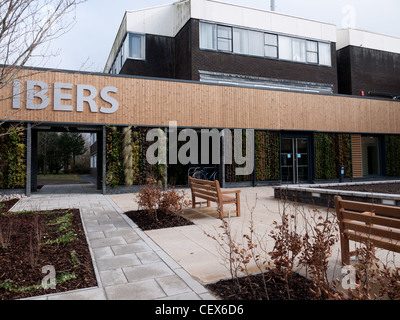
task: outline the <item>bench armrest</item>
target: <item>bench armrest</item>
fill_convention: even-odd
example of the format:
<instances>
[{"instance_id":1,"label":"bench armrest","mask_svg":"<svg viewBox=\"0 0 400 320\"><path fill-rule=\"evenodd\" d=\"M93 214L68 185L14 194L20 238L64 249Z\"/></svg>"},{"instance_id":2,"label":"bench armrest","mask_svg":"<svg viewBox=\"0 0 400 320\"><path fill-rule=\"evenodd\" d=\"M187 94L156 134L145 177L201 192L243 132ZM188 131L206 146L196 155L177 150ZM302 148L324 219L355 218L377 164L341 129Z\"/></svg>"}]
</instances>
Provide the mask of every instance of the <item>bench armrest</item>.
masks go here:
<instances>
[{"instance_id":1,"label":"bench armrest","mask_svg":"<svg viewBox=\"0 0 400 320\"><path fill-rule=\"evenodd\" d=\"M224 191L221 191L221 194L226 194L235 193L239 193L242 191L240 190L228 190Z\"/></svg>"}]
</instances>

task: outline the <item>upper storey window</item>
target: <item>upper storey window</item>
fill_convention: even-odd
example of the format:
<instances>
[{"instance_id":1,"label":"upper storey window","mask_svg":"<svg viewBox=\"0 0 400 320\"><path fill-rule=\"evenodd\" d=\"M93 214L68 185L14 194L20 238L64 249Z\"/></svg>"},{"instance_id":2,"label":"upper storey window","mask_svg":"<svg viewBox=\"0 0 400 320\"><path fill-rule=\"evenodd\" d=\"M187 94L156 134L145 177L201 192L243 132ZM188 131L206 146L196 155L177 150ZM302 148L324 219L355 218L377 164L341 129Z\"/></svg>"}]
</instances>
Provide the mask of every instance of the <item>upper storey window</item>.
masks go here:
<instances>
[{"instance_id":1,"label":"upper storey window","mask_svg":"<svg viewBox=\"0 0 400 320\"><path fill-rule=\"evenodd\" d=\"M128 58L135 59L145 59L145 36L140 34L136 34L130 33L128 34L129 40L129 54Z\"/></svg>"},{"instance_id":2,"label":"upper storey window","mask_svg":"<svg viewBox=\"0 0 400 320\"><path fill-rule=\"evenodd\" d=\"M228 51L228 52L232 51L232 28L230 27L221 26L217 26L217 42L218 50L224 51Z\"/></svg>"},{"instance_id":3,"label":"upper storey window","mask_svg":"<svg viewBox=\"0 0 400 320\"><path fill-rule=\"evenodd\" d=\"M319 65L331 66L331 51L329 43L315 41L282 35L268 33L242 28L233 27L205 22L200 22L200 48L205 49L219 51L277 59L286 60Z\"/></svg>"},{"instance_id":4,"label":"upper storey window","mask_svg":"<svg viewBox=\"0 0 400 320\"><path fill-rule=\"evenodd\" d=\"M120 72L124 65L126 60L129 59L141 60L145 60L146 56L145 51L145 35L141 34L129 33L126 36L124 41L119 49L113 64L110 69L110 73L116 74L120 73Z\"/></svg>"}]
</instances>

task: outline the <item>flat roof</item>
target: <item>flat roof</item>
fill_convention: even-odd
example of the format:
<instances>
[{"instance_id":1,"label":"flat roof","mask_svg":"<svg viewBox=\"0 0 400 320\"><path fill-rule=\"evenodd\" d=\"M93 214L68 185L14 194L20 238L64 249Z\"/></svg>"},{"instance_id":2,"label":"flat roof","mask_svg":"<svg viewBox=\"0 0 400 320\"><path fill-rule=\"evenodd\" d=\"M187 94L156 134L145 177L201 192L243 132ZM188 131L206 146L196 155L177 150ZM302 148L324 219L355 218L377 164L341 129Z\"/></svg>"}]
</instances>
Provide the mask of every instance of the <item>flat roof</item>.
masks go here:
<instances>
[{"instance_id":1,"label":"flat roof","mask_svg":"<svg viewBox=\"0 0 400 320\"><path fill-rule=\"evenodd\" d=\"M336 49L339 50L347 46L353 46L367 48L376 50L389 52L396 53L400 54L400 38L392 36L377 33L365 30L348 28L346 29L337 29L337 38Z\"/></svg>"}]
</instances>

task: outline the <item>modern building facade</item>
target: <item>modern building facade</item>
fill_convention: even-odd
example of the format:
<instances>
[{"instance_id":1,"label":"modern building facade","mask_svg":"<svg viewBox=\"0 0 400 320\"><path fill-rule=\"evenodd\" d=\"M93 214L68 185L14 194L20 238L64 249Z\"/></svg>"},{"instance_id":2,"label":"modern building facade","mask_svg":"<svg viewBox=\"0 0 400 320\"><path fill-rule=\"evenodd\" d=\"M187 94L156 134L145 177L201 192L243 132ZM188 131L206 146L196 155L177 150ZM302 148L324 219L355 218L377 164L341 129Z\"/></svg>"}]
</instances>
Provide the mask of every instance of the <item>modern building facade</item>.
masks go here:
<instances>
[{"instance_id":1,"label":"modern building facade","mask_svg":"<svg viewBox=\"0 0 400 320\"><path fill-rule=\"evenodd\" d=\"M186 0L164 6L136 11L127 11L120 27L104 71L108 73L190 80L212 83L238 84L258 87L293 90L312 92L337 93L336 40L336 29L335 25L239 6L208 0Z\"/></svg>"},{"instance_id":2,"label":"modern building facade","mask_svg":"<svg viewBox=\"0 0 400 320\"><path fill-rule=\"evenodd\" d=\"M220 152L226 144L238 142L227 140L222 130L242 130L242 153L247 151L244 142L250 137L254 171L246 175L234 174L241 163L221 161L201 163L201 149L198 162L167 164L166 183L184 185L191 166L215 166L222 186L237 184L245 186L269 184L330 181L338 179L340 165L345 166L345 179L352 180L400 177L400 101L396 99L399 94L399 39L353 30L337 30L335 25L208 0L186 0L169 5L125 13L103 74L50 70L23 70L19 78L0 92L0 119L22 123L26 128L26 192L35 191L37 131L66 130L91 133L91 167L98 180L98 187L105 193L113 191L115 187L144 183L146 174L159 174L159 168L148 163L146 153L152 142L146 138L152 129L161 128L169 140L183 136L177 143L178 149L190 142L184 129L195 130L199 146L202 142L201 130L217 130L220 135ZM134 161L124 162L127 151ZM172 147L168 144L167 157L173 155ZM127 180L126 172L133 176Z\"/></svg>"},{"instance_id":3,"label":"modern building facade","mask_svg":"<svg viewBox=\"0 0 400 320\"><path fill-rule=\"evenodd\" d=\"M342 29L337 31L337 51L338 71L339 93L353 95L363 95L376 97L400 99L400 39L361 30L349 29Z\"/></svg>"}]
</instances>

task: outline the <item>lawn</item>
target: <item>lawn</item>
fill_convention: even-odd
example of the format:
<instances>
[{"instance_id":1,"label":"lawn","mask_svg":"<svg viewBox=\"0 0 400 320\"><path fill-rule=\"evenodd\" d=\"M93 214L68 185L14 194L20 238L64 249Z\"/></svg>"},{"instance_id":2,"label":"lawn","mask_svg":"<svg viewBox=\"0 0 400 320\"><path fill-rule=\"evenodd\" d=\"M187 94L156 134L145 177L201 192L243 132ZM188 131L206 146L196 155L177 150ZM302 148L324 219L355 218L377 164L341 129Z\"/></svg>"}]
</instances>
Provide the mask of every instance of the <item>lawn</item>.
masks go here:
<instances>
[{"instance_id":1,"label":"lawn","mask_svg":"<svg viewBox=\"0 0 400 320\"><path fill-rule=\"evenodd\" d=\"M38 178L38 183L39 185L50 184L80 184L89 183L84 180L77 174L48 174L46 175L38 175L37 180Z\"/></svg>"}]
</instances>

